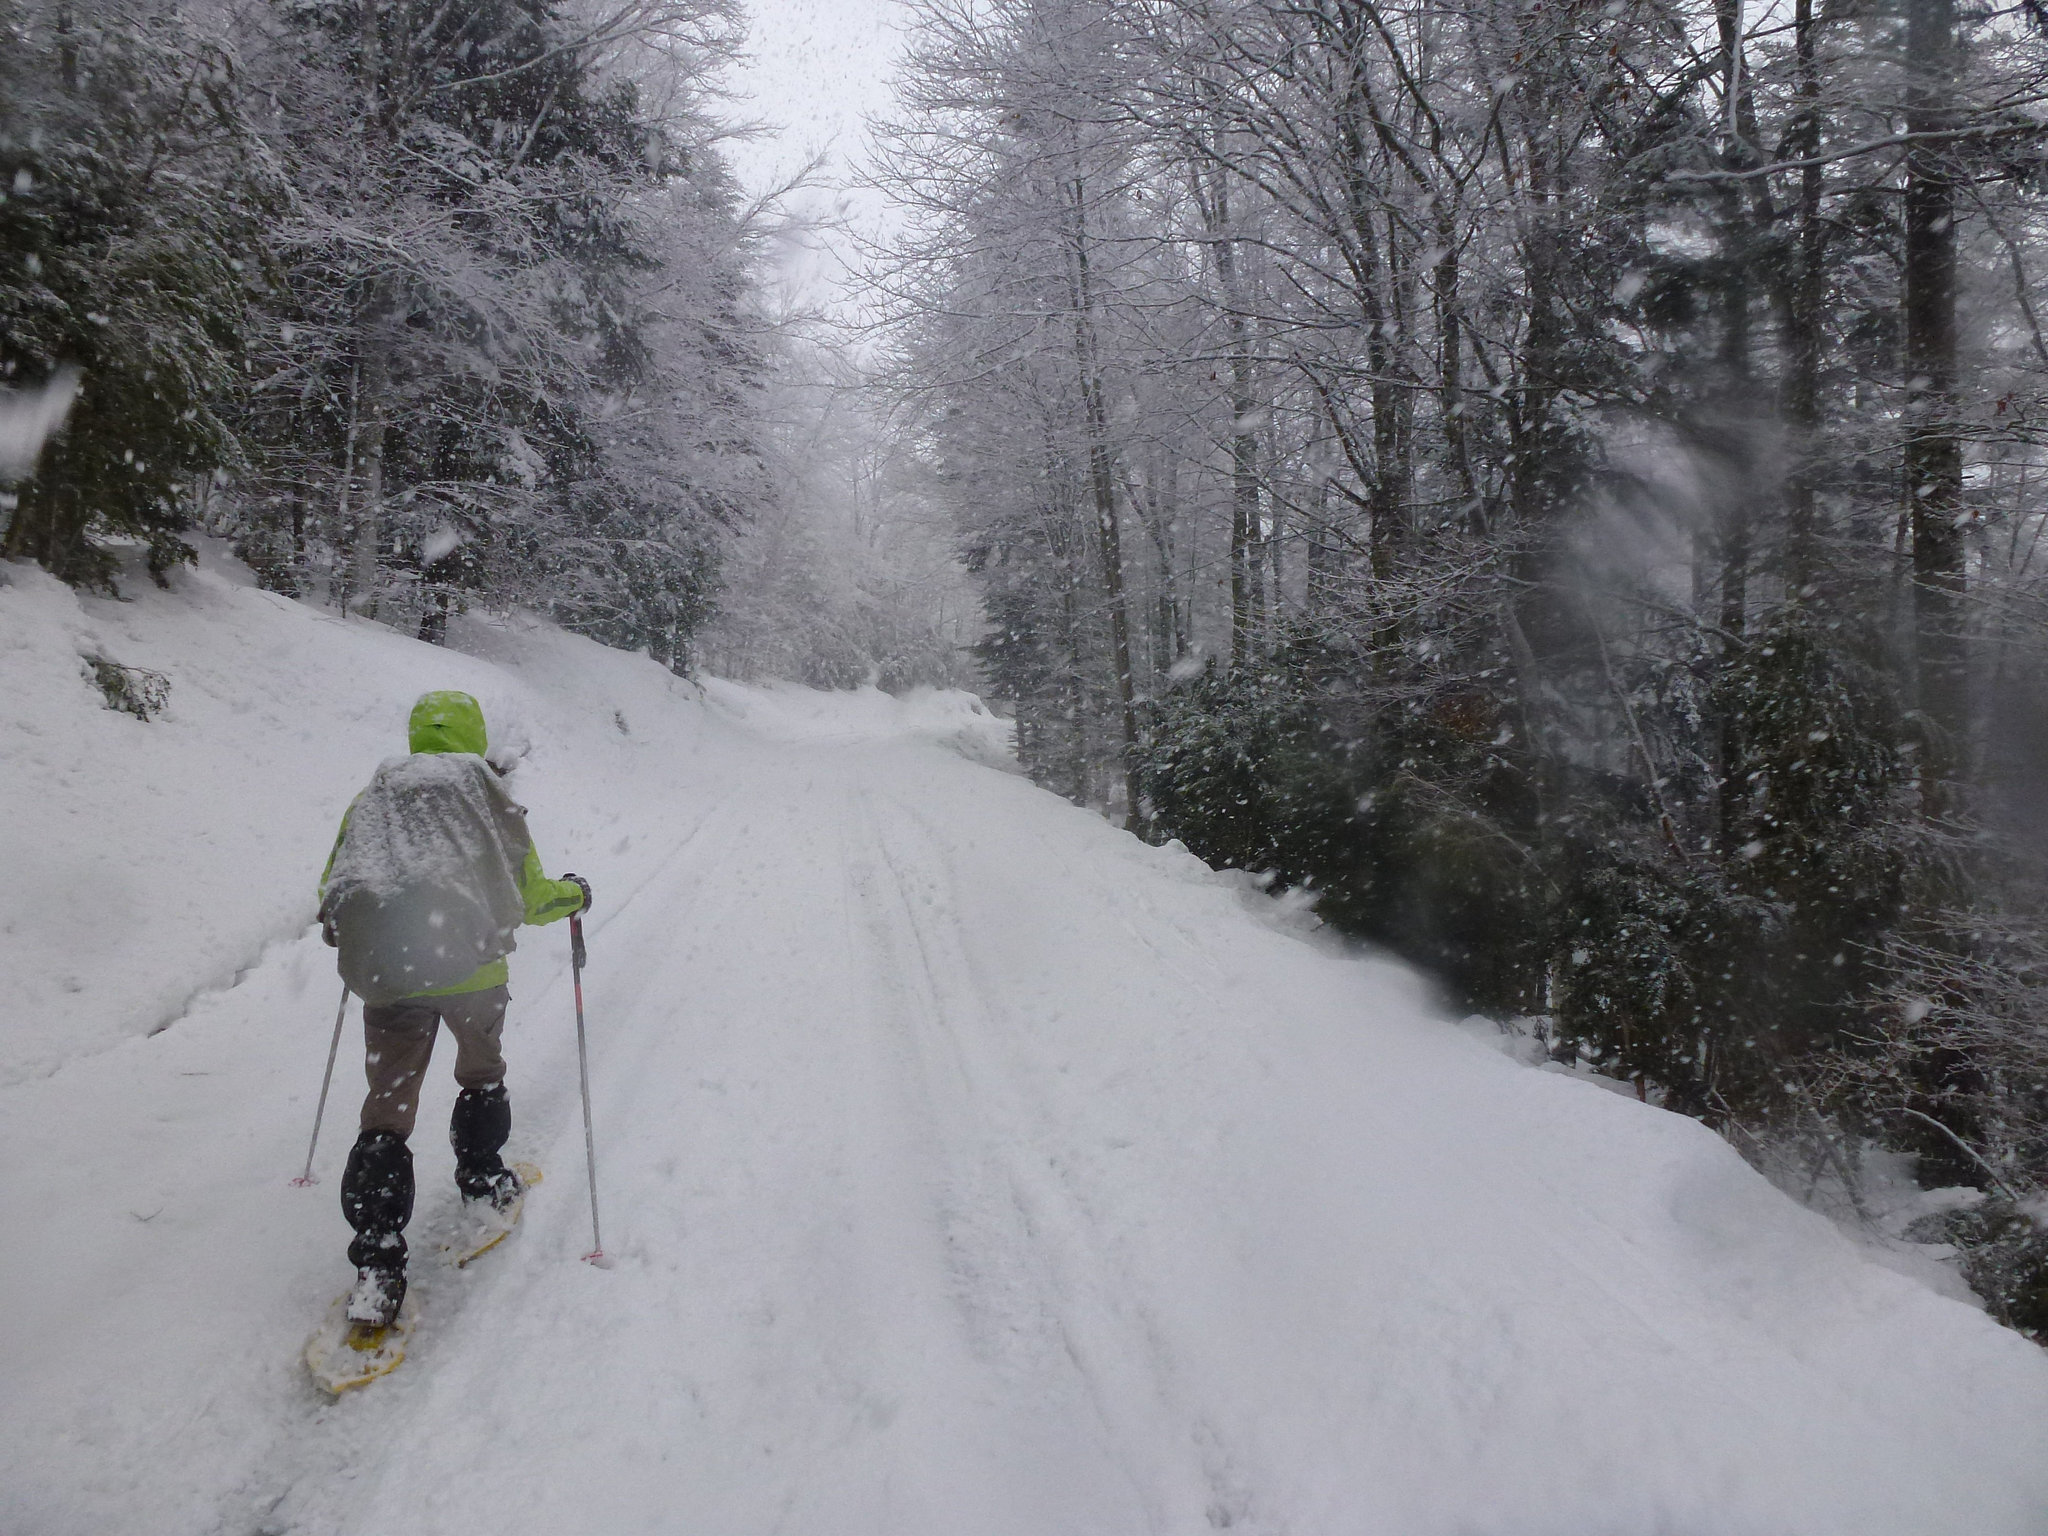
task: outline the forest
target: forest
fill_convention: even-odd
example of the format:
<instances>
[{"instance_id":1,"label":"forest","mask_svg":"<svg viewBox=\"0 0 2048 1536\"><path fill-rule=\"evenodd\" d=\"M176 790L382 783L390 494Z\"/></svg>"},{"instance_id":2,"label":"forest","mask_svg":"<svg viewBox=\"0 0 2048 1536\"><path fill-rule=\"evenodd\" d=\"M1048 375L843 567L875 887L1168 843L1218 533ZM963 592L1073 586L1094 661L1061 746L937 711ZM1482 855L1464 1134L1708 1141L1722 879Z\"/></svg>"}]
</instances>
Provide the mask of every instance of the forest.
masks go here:
<instances>
[{"instance_id":1,"label":"forest","mask_svg":"<svg viewBox=\"0 0 2048 1536\"><path fill-rule=\"evenodd\" d=\"M1130 828L1299 895L1336 932L1395 953L1433 978L1449 1006L1538 1034L1553 1056L1717 1129L1788 1188L1855 1201L1866 1163L1905 1154L1924 1184L1984 1192L1930 1226L2003 1321L2048 1341L2048 502L2048 9L2030 0L909 0L899 98L864 175L899 215L860 250L857 324L778 311L761 283L774 208L742 193L721 148L740 118L718 89L747 21L733 0L0 0L0 376L20 395L76 390L68 420L0 505L0 552L105 592L127 547L161 580L190 557L194 531L226 538L267 587L437 640L460 610L522 608L672 667L848 686L970 685L1014 715L1019 760L1037 782Z\"/></svg>"},{"instance_id":2,"label":"forest","mask_svg":"<svg viewBox=\"0 0 2048 1536\"><path fill-rule=\"evenodd\" d=\"M991 693L1015 702L1021 756L1039 780L1158 839L1311 896L1323 921L1420 965L1458 1007L1529 1022L1553 1051L1719 1129L1792 1188L1854 1193L1872 1152L1911 1153L1924 1184L1977 1186L1988 1199L1939 1223L2001 1317L2048 1339L2048 1238L2036 1220L2048 1159L2048 974L2041 905L2048 764L2043 483L2048 303L2048 14L2035 4L1962 7L1949 0L923 0L875 177L909 212L871 268L896 345L891 382L957 522L991 625L978 650Z\"/></svg>"},{"instance_id":3,"label":"forest","mask_svg":"<svg viewBox=\"0 0 2048 1536\"><path fill-rule=\"evenodd\" d=\"M525 601L592 637L679 662L710 604L720 527L735 524L764 481L749 399L765 361L744 317L750 232L706 114L709 74L740 41L738 12L722 0L637 0L575 17L512 0L450 6L326 2L181 7L123 0L10 4L0 84L0 372L19 386L74 369L84 382L65 428L18 490L3 548L80 584L110 582L109 538L142 543L155 575L190 557L185 531L225 534L268 585L435 637L461 603Z\"/></svg>"}]
</instances>

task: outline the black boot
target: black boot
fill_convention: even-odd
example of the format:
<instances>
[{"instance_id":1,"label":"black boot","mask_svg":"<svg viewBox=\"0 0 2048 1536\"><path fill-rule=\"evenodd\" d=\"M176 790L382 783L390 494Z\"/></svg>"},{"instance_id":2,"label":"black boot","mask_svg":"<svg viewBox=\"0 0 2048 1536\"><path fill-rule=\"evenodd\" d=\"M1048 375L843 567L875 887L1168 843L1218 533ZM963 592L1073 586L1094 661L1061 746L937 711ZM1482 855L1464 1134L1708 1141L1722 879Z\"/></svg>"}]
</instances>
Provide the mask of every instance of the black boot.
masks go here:
<instances>
[{"instance_id":1,"label":"black boot","mask_svg":"<svg viewBox=\"0 0 2048 1536\"><path fill-rule=\"evenodd\" d=\"M457 1097L451 1119L450 1139L456 1158L456 1181L466 1201L488 1201L501 1211L510 1205L522 1188L518 1176L505 1166L499 1154L510 1133L509 1099L503 1083L462 1090Z\"/></svg>"},{"instance_id":2,"label":"black boot","mask_svg":"<svg viewBox=\"0 0 2048 1536\"><path fill-rule=\"evenodd\" d=\"M407 1287L404 1271L365 1265L358 1269L356 1283L347 1300L345 1316L351 1327L349 1339L355 1348L373 1347L382 1341L383 1332L397 1320Z\"/></svg>"},{"instance_id":3,"label":"black boot","mask_svg":"<svg viewBox=\"0 0 2048 1536\"><path fill-rule=\"evenodd\" d=\"M414 1198L414 1178L410 1150L402 1139L390 1131L365 1131L360 1135L347 1160L341 1191L342 1211L357 1235L349 1247L349 1259L359 1270L356 1292L368 1309L373 1299L382 1316L355 1318L357 1308L352 1297L351 1319L388 1325L404 1297L407 1248L403 1233L411 1215Z\"/></svg>"}]
</instances>

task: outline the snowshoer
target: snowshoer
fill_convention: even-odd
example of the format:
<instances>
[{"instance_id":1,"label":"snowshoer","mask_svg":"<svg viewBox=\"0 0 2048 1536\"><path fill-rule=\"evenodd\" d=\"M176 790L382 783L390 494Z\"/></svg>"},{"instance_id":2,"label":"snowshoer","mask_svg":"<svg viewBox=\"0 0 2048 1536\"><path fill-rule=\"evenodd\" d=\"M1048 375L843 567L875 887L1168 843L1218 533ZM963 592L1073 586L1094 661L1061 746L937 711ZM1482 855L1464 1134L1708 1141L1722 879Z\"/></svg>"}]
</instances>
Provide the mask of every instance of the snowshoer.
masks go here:
<instances>
[{"instance_id":1,"label":"snowshoer","mask_svg":"<svg viewBox=\"0 0 2048 1536\"><path fill-rule=\"evenodd\" d=\"M326 941L339 949L339 970L363 1002L368 1092L342 1183L342 1210L356 1234L348 1253L359 1274L347 1308L352 1325L388 1327L403 1301L414 1175L408 1142L438 1029L445 1024L456 1041L455 1077L460 1087L450 1125L458 1186L466 1203L507 1211L524 1190L500 1156L511 1126L500 1035L509 999L506 960L519 924L546 924L588 909L591 888L577 875L547 878L518 807L485 759L488 738L480 705L466 693L439 690L421 696L409 716L410 757L388 760L349 807L322 879L320 917Z\"/></svg>"}]
</instances>

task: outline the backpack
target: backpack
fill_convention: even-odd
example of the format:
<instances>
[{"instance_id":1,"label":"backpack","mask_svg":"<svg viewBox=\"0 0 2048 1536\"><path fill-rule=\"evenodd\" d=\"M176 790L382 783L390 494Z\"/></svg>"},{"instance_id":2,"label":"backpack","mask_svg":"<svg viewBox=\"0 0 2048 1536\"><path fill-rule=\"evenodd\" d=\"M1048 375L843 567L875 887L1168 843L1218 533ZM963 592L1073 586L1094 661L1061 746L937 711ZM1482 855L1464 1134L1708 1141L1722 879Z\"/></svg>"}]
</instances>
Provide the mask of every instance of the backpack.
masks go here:
<instances>
[{"instance_id":1,"label":"backpack","mask_svg":"<svg viewBox=\"0 0 2048 1536\"><path fill-rule=\"evenodd\" d=\"M350 809L327 881L319 916L335 936L340 972L351 990L371 1005L458 984L484 964L510 952L525 911L518 875L531 844L523 813L481 758L464 753L424 753L385 762Z\"/></svg>"}]
</instances>

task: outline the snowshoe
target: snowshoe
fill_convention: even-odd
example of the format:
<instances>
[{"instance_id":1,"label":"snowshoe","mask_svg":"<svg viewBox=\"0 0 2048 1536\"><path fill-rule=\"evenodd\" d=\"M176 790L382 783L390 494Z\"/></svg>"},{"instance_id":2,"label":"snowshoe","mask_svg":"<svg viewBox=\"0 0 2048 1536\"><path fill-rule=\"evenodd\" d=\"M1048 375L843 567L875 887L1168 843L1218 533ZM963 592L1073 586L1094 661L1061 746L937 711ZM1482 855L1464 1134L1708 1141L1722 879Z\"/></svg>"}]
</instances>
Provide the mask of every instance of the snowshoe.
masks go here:
<instances>
[{"instance_id":1,"label":"snowshoe","mask_svg":"<svg viewBox=\"0 0 2048 1536\"><path fill-rule=\"evenodd\" d=\"M390 1285L390 1271L383 1271L367 1284L360 1277L356 1288L334 1302L324 1323L309 1339L303 1355L314 1384L335 1397L394 1371L405 1357L407 1344L417 1319L417 1301L405 1288L401 1274L395 1292Z\"/></svg>"},{"instance_id":2,"label":"snowshoe","mask_svg":"<svg viewBox=\"0 0 2048 1536\"><path fill-rule=\"evenodd\" d=\"M463 1230L443 1248L447 1263L461 1269L504 1241L518 1224L527 1190L542 1179L541 1171L531 1163L520 1162L500 1169L492 1178L486 1191L473 1196L465 1192Z\"/></svg>"}]
</instances>

